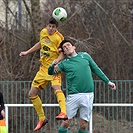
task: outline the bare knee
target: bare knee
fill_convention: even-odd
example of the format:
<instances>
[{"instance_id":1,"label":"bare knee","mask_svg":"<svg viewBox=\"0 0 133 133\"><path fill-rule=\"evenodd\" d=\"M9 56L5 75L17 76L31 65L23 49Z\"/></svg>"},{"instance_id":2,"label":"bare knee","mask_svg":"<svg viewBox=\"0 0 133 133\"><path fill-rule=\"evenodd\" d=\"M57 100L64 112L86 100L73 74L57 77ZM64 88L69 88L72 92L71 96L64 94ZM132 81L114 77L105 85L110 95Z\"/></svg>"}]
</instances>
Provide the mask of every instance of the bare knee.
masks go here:
<instances>
[{"instance_id":1,"label":"bare knee","mask_svg":"<svg viewBox=\"0 0 133 133\"><path fill-rule=\"evenodd\" d=\"M69 124L70 126L70 121L69 120L65 120L64 122L63 120L61 126L64 128L68 128Z\"/></svg>"},{"instance_id":2,"label":"bare knee","mask_svg":"<svg viewBox=\"0 0 133 133\"><path fill-rule=\"evenodd\" d=\"M88 126L88 122L82 119L80 119L80 129L82 130L86 130Z\"/></svg>"},{"instance_id":3,"label":"bare knee","mask_svg":"<svg viewBox=\"0 0 133 133\"><path fill-rule=\"evenodd\" d=\"M38 95L39 90L37 88L31 87L31 88L28 95L29 95L29 97L35 96Z\"/></svg>"},{"instance_id":4,"label":"bare knee","mask_svg":"<svg viewBox=\"0 0 133 133\"><path fill-rule=\"evenodd\" d=\"M61 86L57 85L53 85L52 88L54 92L57 90L61 90Z\"/></svg>"}]
</instances>

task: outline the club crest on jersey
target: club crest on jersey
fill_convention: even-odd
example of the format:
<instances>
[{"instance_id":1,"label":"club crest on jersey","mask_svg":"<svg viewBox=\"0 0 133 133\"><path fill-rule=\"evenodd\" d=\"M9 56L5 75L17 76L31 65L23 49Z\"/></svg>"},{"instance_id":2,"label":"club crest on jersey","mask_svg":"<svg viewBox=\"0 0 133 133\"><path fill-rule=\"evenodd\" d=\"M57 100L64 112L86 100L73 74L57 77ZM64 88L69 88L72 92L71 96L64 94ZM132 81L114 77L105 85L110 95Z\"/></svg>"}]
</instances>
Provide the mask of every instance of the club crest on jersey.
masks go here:
<instances>
[{"instance_id":1,"label":"club crest on jersey","mask_svg":"<svg viewBox=\"0 0 133 133\"><path fill-rule=\"evenodd\" d=\"M50 42L50 41L47 37L45 40L46 45L47 44L51 43Z\"/></svg>"}]
</instances>

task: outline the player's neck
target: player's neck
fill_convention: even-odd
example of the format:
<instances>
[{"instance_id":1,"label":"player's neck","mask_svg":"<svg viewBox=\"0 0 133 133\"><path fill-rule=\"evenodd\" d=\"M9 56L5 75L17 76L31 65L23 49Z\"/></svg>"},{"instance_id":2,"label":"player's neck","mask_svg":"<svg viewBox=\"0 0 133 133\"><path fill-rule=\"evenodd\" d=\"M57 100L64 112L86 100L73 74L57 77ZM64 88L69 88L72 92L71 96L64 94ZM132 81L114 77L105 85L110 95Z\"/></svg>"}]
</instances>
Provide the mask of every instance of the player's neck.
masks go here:
<instances>
[{"instance_id":1,"label":"player's neck","mask_svg":"<svg viewBox=\"0 0 133 133\"><path fill-rule=\"evenodd\" d=\"M77 56L77 53L75 52L70 55L68 55L68 59L69 58Z\"/></svg>"}]
</instances>

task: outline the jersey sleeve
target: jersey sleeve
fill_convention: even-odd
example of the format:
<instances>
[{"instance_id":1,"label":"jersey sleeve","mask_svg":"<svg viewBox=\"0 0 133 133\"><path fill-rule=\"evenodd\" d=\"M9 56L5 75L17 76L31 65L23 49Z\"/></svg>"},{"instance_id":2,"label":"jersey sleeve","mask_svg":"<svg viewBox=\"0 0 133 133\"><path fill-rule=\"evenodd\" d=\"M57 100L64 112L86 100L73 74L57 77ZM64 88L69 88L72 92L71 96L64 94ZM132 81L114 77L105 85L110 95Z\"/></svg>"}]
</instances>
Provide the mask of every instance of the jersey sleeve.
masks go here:
<instances>
[{"instance_id":1,"label":"jersey sleeve","mask_svg":"<svg viewBox=\"0 0 133 133\"><path fill-rule=\"evenodd\" d=\"M59 32L57 32L57 36L59 37L58 48L59 53L63 52L62 47L61 49L60 44L64 39L63 35Z\"/></svg>"},{"instance_id":2,"label":"jersey sleeve","mask_svg":"<svg viewBox=\"0 0 133 133\"><path fill-rule=\"evenodd\" d=\"M50 75L54 75L55 74L54 70L54 66L50 65L48 69L48 74Z\"/></svg>"},{"instance_id":3,"label":"jersey sleeve","mask_svg":"<svg viewBox=\"0 0 133 133\"><path fill-rule=\"evenodd\" d=\"M58 49L59 53L63 52L62 48L59 46Z\"/></svg>"},{"instance_id":4,"label":"jersey sleeve","mask_svg":"<svg viewBox=\"0 0 133 133\"><path fill-rule=\"evenodd\" d=\"M89 54L85 53L84 52L84 57L88 60L89 64L90 67L92 72L97 76L104 82L108 84L108 83L110 80L108 78L99 67L92 58Z\"/></svg>"},{"instance_id":5,"label":"jersey sleeve","mask_svg":"<svg viewBox=\"0 0 133 133\"><path fill-rule=\"evenodd\" d=\"M54 64L50 65L48 69L48 74L51 75L57 74L62 72L63 71L63 67L62 63L59 63L58 65L59 71L56 73L55 74L54 68Z\"/></svg>"}]
</instances>

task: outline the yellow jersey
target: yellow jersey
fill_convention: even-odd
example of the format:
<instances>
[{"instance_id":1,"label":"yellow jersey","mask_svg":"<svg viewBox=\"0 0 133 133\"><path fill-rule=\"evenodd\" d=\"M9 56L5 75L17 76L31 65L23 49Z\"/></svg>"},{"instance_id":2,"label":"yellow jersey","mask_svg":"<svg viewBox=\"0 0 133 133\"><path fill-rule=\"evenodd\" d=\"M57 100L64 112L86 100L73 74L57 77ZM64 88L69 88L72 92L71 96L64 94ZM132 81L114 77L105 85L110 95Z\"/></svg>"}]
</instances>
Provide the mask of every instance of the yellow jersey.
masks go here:
<instances>
[{"instance_id":1,"label":"yellow jersey","mask_svg":"<svg viewBox=\"0 0 133 133\"><path fill-rule=\"evenodd\" d=\"M54 34L50 35L48 33L46 28L45 28L41 30L40 35L40 42L41 46L40 53L40 61L42 66L46 68L48 68L51 63L56 59L58 58L59 54L61 51L60 44L61 42L64 38L62 34L57 30L56 31Z\"/></svg>"}]
</instances>

